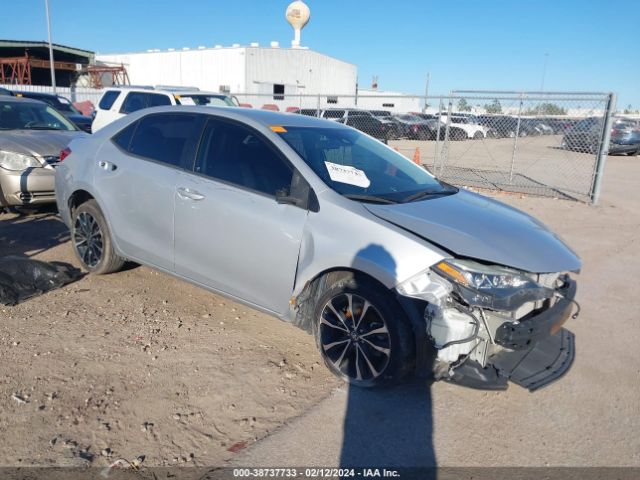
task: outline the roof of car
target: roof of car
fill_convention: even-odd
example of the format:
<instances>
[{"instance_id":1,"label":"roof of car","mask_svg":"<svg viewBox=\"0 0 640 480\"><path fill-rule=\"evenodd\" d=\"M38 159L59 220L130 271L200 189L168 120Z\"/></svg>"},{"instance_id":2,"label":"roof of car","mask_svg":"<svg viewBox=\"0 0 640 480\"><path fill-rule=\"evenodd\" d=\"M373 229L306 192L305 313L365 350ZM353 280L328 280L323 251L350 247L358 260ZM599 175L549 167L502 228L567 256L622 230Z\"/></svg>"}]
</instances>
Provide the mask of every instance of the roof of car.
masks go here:
<instances>
[{"instance_id":1,"label":"roof of car","mask_svg":"<svg viewBox=\"0 0 640 480\"><path fill-rule=\"evenodd\" d=\"M150 86L114 86L105 88L105 91L118 91L129 92L152 93L172 95L176 96L201 95L221 96L228 97L229 95L219 92L215 92L205 91L193 88L175 88L171 87L163 88L158 88Z\"/></svg>"},{"instance_id":2,"label":"roof of car","mask_svg":"<svg viewBox=\"0 0 640 480\"><path fill-rule=\"evenodd\" d=\"M166 107L154 107L154 111L172 112L178 109L185 111L190 111L207 114L219 113L225 116L240 120L248 120L253 121L267 127L275 126L304 127L347 128L338 123L325 119L307 116L296 113L286 113L267 110L236 107L191 106L168 106Z\"/></svg>"},{"instance_id":3,"label":"roof of car","mask_svg":"<svg viewBox=\"0 0 640 480\"><path fill-rule=\"evenodd\" d=\"M10 96L1 96L0 98L0 102L9 103L23 103L44 104L41 101L24 97Z\"/></svg>"}]
</instances>

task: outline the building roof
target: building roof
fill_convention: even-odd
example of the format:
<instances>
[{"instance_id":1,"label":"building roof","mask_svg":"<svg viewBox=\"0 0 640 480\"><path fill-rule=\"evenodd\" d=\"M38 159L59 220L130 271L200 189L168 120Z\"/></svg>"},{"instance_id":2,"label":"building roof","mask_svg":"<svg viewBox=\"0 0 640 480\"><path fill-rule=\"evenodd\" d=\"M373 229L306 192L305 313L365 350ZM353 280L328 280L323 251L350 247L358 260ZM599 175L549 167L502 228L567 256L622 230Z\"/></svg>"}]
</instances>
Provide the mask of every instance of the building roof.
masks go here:
<instances>
[{"instance_id":1,"label":"building roof","mask_svg":"<svg viewBox=\"0 0 640 480\"><path fill-rule=\"evenodd\" d=\"M14 40L6 40L0 39L0 57L15 57L24 56L26 50L33 56L47 59L49 54L48 49L48 42L42 41ZM56 44L52 44L54 52L54 57L56 61L63 61L86 64L91 62L96 54L92 51Z\"/></svg>"}]
</instances>

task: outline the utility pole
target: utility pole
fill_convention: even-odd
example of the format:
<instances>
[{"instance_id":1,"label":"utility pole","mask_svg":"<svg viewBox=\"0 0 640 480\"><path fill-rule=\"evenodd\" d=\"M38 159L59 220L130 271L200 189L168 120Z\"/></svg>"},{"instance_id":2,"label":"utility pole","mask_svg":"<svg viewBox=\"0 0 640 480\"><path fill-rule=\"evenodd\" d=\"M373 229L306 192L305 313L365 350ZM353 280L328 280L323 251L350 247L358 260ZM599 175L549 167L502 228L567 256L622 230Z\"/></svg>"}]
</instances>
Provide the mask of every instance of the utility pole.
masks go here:
<instances>
[{"instance_id":1,"label":"utility pole","mask_svg":"<svg viewBox=\"0 0 640 480\"><path fill-rule=\"evenodd\" d=\"M430 72L428 72L427 75L425 89L425 96L424 113L426 113L428 106L428 97L430 78Z\"/></svg>"},{"instance_id":2,"label":"utility pole","mask_svg":"<svg viewBox=\"0 0 640 480\"><path fill-rule=\"evenodd\" d=\"M51 84L52 84L53 92L54 96L56 93L56 83L55 74L54 59L52 43L51 38L51 23L49 9L49 1L45 0L45 5L47 22L48 34L49 57L50 63Z\"/></svg>"},{"instance_id":3,"label":"utility pole","mask_svg":"<svg viewBox=\"0 0 640 480\"><path fill-rule=\"evenodd\" d=\"M549 54L545 52L544 57L544 61L542 74L540 91L543 92L544 90L544 86L546 73L548 58Z\"/></svg>"}]
</instances>

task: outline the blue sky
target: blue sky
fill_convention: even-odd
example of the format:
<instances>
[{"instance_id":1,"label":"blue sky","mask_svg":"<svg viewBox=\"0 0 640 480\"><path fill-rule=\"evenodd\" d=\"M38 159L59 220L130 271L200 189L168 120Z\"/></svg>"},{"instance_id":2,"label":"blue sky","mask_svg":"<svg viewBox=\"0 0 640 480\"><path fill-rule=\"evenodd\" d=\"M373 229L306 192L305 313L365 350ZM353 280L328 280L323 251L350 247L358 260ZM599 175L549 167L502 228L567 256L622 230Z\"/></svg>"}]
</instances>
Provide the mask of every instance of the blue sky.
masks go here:
<instances>
[{"instance_id":1,"label":"blue sky","mask_svg":"<svg viewBox=\"0 0 640 480\"><path fill-rule=\"evenodd\" d=\"M369 86L373 75L378 75L380 89L424 94L426 73L431 73L430 94L445 94L452 89L492 89L539 90L546 52L548 60L544 86L546 90L613 91L618 93L618 107L640 107L640 0L545 0L527 1L505 0L406 0L402 3L389 0L307 0L313 18L302 34L302 44L359 66L359 81L362 88ZM254 0L232 1L210 0L110 0L106 1L50 0L54 42L106 53L188 47L255 43L266 45L274 39L287 46L292 38L292 30L283 18L288 0ZM0 36L7 39L46 39L44 0L19 0L3 5L3 24Z\"/></svg>"}]
</instances>

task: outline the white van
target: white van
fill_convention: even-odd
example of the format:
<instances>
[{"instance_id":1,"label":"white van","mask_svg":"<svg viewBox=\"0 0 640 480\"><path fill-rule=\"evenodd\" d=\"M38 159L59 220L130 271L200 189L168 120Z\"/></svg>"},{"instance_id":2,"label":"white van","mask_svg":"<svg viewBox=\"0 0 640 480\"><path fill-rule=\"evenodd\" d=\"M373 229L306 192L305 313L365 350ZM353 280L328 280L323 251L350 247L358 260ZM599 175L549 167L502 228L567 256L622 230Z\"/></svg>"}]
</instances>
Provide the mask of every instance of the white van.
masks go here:
<instances>
[{"instance_id":1,"label":"white van","mask_svg":"<svg viewBox=\"0 0 640 480\"><path fill-rule=\"evenodd\" d=\"M227 106L234 107L238 106L230 97L222 93L202 92L196 88L165 88L143 87L113 87L105 90L98 104L92 126L92 131L94 132L117 119L127 114L146 108L159 106L178 105Z\"/></svg>"}]
</instances>

